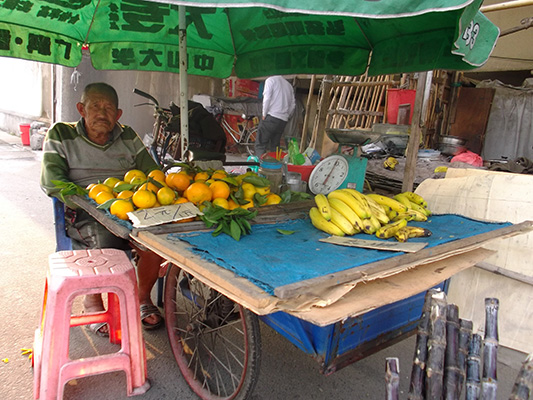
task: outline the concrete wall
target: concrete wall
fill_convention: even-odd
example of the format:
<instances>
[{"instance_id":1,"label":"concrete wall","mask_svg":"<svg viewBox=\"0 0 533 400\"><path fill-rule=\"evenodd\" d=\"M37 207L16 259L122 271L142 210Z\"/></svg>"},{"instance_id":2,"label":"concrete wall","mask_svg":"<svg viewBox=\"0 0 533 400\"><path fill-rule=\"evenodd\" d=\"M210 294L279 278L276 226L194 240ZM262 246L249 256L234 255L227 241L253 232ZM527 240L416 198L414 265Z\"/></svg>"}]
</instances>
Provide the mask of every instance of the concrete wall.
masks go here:
<instances>
[{"instance_id":1,"label":"concrete wall","mask_svg":"<svg viewBox=\"0 0 533 400\"><path fill-rule=\"evenodd\" d=\"M114 86L119 96L120 106L123 110L122 123L132 126L141 135L151 132L154 120L151 106L134 106L146 102L144 98L134 94L132 89L137 88L154 95L161 105L167 107L172 100L179 105L179 74L158 72L124 71L98 71L93 68L88 56L84 56L81 64L76 69L28 61L0 57L0 85L2 92L0 99L0 129L12 133L18 133L18 124L41 121L49 125L57 121L76 121L80 117L74 105L79 101L84 86L91 82L104 81ZM217 79L189 75L189 98L196 94L222 96L222 81Z\"/></svg>"}]
</instances>

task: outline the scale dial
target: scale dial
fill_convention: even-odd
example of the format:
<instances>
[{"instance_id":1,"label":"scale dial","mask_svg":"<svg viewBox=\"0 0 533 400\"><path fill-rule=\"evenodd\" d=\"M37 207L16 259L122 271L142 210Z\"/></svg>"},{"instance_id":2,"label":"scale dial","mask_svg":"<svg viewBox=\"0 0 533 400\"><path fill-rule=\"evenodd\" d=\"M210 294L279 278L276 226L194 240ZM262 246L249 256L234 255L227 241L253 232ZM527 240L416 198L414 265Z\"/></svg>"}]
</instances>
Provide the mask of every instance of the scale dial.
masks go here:
<instances>
[{"instance_id":1,"label":"scale dial","mask_svg":"<svg viewBox=\"0 0 533 400\"><path fill-rule=\"evenodd\" d=\"M317 164L317 165L313 170L309 178L309 189L315 195L320 193L327 194L338 188L344 181L347 177L349 165L347 160L342 156L338 155L334 155L326 158Z\"/></svg>"}]
</instances>

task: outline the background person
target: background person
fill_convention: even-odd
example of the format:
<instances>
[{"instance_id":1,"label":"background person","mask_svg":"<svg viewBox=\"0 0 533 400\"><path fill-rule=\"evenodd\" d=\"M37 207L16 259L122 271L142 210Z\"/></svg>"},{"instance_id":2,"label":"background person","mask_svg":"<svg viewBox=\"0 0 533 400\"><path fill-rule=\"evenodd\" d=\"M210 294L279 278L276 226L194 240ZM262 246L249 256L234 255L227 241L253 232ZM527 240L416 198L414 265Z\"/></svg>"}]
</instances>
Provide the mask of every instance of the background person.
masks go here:
<instances>
[{"instance_id":1,"label":"background person","mask_svg":"<svg viewBox=\"0 0 533 400\"><path fill-rule=\"evenodd\" d=\"M113 87L104 83L88 84L82 93L81 100L76 106L81 118L77 123L57 122L47 133L43 148L43 157L41 175L41 187L47 195L57 197L59 190L51 181L72 182L82 187L113 177L121 178L129 170L138 169L146 173L159 168L146 149L142 141L133 129L117 123L123 111L118 107L118 96ZM114 235L82 209L66 208L66 217L67 235L71 238L73 249L113 248L127 250L133 247L128 241ZM134 247L135 251L142 322L145 329L155 329L162 325L163 321L160 311L152 302L150 296L152 288L157 280L160 266L163 261L161 257L150 251ZM104 310L101 294L87 295L84 300L84 307L87 312L96 312ZM91 324L90 329L98 335L108 335L107 323Z\"/></svg>"},{"instance_id":2,"label":"background person","mask_svg":"<svg viewBox=\"0 0 533 400\"><path fill-rule=\"evenodd\" d=\"M259 124L258 129L258 133L255 144L255 155L260 158L265 152L274 152L280 145L281 137L289 119L293 113L296 105L293 87L290 83L281 76L273 76L266 79L264 84L262 108L262 119Z\"/></svg>"}]
</instances>

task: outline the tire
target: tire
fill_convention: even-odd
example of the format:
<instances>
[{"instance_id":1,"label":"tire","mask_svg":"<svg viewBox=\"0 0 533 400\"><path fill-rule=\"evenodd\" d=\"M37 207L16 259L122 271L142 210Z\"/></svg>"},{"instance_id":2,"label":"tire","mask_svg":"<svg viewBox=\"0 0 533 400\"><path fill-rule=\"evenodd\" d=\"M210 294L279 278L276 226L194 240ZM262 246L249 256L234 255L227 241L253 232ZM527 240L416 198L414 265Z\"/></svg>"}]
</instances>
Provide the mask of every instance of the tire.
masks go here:
<instances>
[{"instance_id":1,"label":"tire","mask_svg":"<svg viewBox=\"0 0 533 400\"><path fill-rule=\"evenodd\" d=\"M172 264L167 273L165 288L165 300L164 305L168 337L175 359L184 378L193 391L202 399L211 399L244 400L250 398L256 385L260 367L261 347L259 321L256 315L199 281L190 274Z\"/></svg>"},{"instance_id":2,"label":"tire","mask_svg":"<svg viewBox=\"0 0 533 400\"><path fill-rule=\"evenodd\" d=\"M253 127L248 131L247 132L245 137L242 142L246 149L249 155L254 155L254 147L257 135L257 127Z\"/></svg>"}]
</instances>

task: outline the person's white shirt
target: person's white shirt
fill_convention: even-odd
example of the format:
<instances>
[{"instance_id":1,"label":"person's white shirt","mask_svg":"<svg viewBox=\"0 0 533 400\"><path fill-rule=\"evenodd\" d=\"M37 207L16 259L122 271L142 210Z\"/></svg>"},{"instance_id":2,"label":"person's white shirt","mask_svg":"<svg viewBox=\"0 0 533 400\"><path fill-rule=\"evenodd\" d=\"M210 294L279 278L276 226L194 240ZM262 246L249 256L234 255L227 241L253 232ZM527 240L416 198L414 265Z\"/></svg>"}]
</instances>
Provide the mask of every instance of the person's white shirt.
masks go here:
<instances>
[{"instance_id":1,"label":"person's white shirt","mask_svg":"<svg viewBox=\"0 0 533 400\"><path fill-rule=\"evenodd\" d=\"M290 83L281 76L273 76L266 79L263 92L262 115L264 119L268 115L269 115L287 122L295 109L295 101L294 90Z\"/></svg>"}]
</instances>

